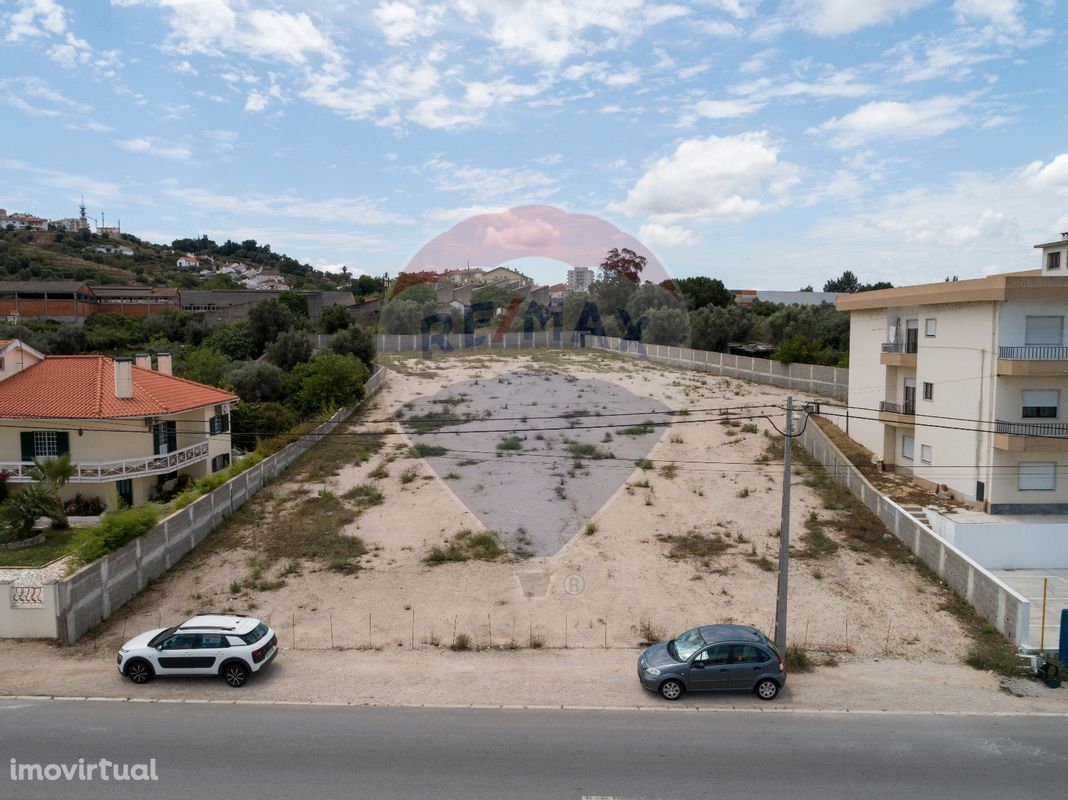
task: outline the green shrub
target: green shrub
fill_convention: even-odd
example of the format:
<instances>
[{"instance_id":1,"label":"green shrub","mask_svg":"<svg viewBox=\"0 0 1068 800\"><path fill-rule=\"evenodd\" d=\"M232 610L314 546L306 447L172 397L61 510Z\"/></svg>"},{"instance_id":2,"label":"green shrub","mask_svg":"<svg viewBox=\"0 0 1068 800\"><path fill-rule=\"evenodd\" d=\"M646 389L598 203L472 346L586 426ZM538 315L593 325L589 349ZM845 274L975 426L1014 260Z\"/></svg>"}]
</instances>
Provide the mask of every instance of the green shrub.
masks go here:
<instances>
[{"instance_id":1,"label":"green shrub","mask_svg":"<svg viewBox=\"0 0 1068 800\"><path fill-rule=\"evenodd\" d=\"M130 508L106 514L98 525L86 528L79 532L81 539L74 556L76 562L83 565L90 563L118 549L151 530L157 524L159 513L157 507L152 504L136 508Z\"/></svg>"}]
</instances>

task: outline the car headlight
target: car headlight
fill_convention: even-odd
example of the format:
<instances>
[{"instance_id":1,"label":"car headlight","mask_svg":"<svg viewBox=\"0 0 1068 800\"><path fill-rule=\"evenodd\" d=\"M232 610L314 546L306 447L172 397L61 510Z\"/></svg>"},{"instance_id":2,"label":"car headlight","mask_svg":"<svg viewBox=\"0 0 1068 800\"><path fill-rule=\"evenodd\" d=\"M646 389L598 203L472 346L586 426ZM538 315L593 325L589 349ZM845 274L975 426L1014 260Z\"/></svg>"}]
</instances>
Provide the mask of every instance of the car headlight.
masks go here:
<instances>
[{"instance_id":1,"label":"car headlight","mask_svg":"<svg viewBox=\"0 0 1068 800\"><path fill-rule=\"evenodd\" d=\"M661 669L651 666L646 666L644 670L646 674L653 677L661 675Z\"/></svg>"}]
</instances>

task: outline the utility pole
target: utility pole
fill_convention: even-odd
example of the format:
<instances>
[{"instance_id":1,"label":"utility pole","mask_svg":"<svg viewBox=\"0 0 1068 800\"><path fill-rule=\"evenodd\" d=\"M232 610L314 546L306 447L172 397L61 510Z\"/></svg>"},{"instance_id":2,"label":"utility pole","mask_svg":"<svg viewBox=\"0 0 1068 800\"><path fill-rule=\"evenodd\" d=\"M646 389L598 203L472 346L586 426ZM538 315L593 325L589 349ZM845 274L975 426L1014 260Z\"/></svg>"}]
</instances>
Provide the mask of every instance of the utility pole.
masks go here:
<instances>
[{"instance_id":1,"label":"utility pole","mask_svg":"<svg viewBox=\"0 0 1068 800\"><path fill-rule=\"evenodd\" d=\"M790 498L790 488L792 465L792 447L793 397L788 395L786 405L786 430L784 438L784 462L780 538L780 547L778 569L778 580L774 639L776 647L781 655L785 656L786 649L789 552Z\"/></svg>"}]
</instances>

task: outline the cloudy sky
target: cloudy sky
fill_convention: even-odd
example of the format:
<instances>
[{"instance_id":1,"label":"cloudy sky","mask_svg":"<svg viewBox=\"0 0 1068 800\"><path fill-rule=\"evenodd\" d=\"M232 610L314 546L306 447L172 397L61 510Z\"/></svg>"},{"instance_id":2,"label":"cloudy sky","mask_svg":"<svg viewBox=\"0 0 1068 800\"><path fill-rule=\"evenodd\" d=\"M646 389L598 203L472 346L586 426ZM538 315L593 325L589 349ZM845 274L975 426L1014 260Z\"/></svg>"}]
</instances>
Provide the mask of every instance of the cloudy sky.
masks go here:
<instances>
[{"instance_id":1,"label":"cloudy sky","mask_svg":"<svg viewBox=\"0 0 1068 800\"><path fill-rule=\"evenodd\" d=\"M887 279L899 284L1038 266L1032 246L1068 229L1068 50L1063 45L1064 5L1053 0L698 0L688 5L667 0L471 0L351 2L240 0L0 0L0 207L55 217L74 215L79 197L125 230L158 242L205 233L214 238L253 238L322 267L396 273L426 241L472 214L536 203L603 217L648 245L672 275L709 274L736 288L794 289L852 268L865 280Z\"/></svg>"}]
</instances>

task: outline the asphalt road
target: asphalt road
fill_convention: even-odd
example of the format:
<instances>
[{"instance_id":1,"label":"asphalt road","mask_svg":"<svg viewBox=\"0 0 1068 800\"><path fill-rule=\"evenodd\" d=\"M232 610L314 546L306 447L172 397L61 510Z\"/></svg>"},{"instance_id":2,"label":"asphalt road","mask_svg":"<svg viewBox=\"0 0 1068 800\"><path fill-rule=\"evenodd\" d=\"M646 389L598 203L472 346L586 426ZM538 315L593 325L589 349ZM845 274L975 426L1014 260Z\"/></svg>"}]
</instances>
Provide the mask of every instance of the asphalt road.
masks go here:
<instances>
[{"instance_id":1,"label":"asphalt road","mask_svg":"<svg viewBox=\"0 0 1068 800\"><path fill-rule=\"evenodd\" d=\"M1030 798L1064 797L1068 774L1064 717L963 717L787 713L452 710L229 705L179 705L62 701L0 700L0 798L258 798L584 798L821 798ZM12 781L10 758L22 764L76 764L79 759L134 763L156 759L157 782Z\"/></svg>"}]
</instances>

